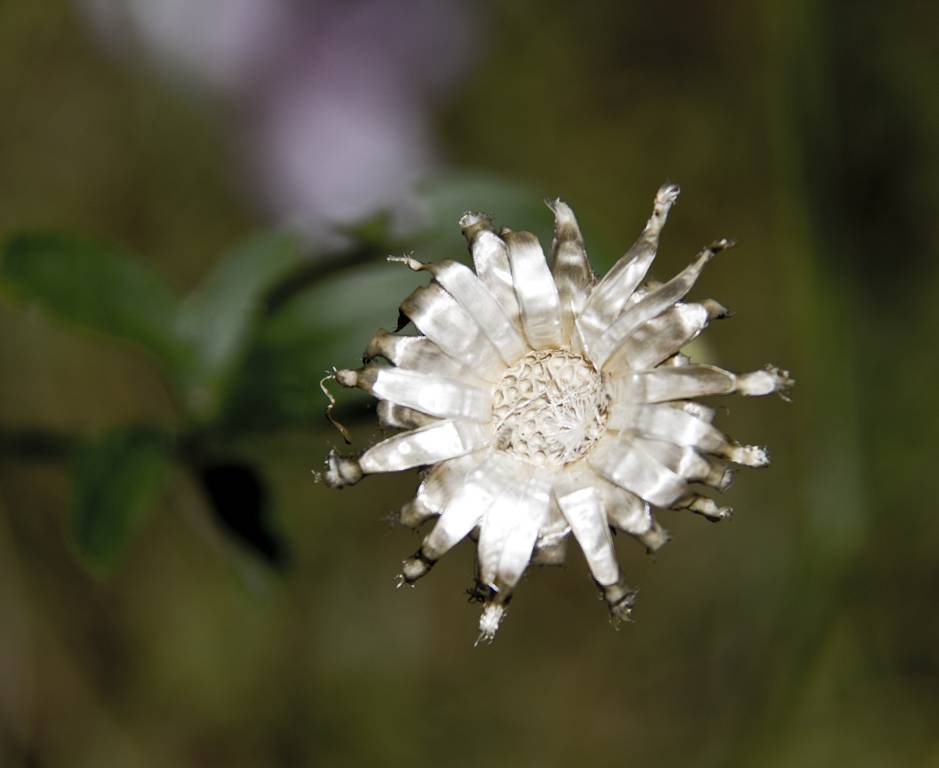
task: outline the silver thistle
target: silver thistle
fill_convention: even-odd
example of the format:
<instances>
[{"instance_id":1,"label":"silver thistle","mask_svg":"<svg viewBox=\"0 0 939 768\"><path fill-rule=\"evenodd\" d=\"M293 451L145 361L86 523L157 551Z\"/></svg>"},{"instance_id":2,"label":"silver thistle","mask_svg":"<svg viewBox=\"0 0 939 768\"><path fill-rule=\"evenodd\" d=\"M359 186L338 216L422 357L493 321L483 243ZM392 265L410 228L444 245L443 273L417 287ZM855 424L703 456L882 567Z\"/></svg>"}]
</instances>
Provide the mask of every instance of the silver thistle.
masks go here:
<instances>
[{"instance_id":1,"label":"silver thistle","mask_svg":"<svg viewBox=\"0 0 939 768\"><path fill-rule=\"evenodd\" d=\"M611 530L625 531L654 552L669 539L650 508L687 509L717 522L731 513L695 488L725 489L732 479L731 463L759 468L769 463L765 449L737 443L712 426L714 411L694 398L735 393L751 396L785 391L792 383L787 372L771 367L743 375L692 362L680 351L713 320L728 313L717 301L683 302L707 262L734 243L721 239L701 251L690 265L665 284L644 281L655 256L661 231L680 188L668 183L657 191L652 216L635 244L601 280L594 276L573 211L559 200L550 205L556 218L551 269L535 236L503 228L497 235L488 216L466 213L460 221L476 270L453 261L423 263L409 257L391 259L430 273L433 282L415 290L400 307L421 334L408 336L380 331L368 345L363 369L335 371L330 377L343 386L361 388L379 400L377 413L382 427L404 430L352 458L330 453L324 480L336 489L359 481L364 475L425 467L416 497L401 509L400 522L412 527L439 518L417 552L403 563L401 583L414 584L456 543L475 532L477 543L477 595L484 601L479 638L490 642L528 564L562 564L570 534L576 539L615 621L628 619L637 593L624 582L615 556Z\"/></svg>"}]
</instances>

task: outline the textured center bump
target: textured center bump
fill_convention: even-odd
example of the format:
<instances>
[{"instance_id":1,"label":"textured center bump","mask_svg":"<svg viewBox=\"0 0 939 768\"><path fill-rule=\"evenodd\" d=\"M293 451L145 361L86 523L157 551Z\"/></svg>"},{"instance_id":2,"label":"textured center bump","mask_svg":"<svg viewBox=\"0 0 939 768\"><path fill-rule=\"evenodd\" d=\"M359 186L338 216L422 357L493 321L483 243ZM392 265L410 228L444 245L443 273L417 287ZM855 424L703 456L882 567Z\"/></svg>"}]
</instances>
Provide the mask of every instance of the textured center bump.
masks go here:
<instances>
[{"instance_id":1,"label":"textured center bump","mask_svg":"<svg viewBox=\"0 0 939 768\"><path fill-rule=\"evenodd\" d=\"M505 372L494 393L493 412L498 447L531 462L549 466L562 466L583 457L605 430L609 400L601 376L589 362L579 355L563 350L532 351Z\"/></svg>"}]
</instances>

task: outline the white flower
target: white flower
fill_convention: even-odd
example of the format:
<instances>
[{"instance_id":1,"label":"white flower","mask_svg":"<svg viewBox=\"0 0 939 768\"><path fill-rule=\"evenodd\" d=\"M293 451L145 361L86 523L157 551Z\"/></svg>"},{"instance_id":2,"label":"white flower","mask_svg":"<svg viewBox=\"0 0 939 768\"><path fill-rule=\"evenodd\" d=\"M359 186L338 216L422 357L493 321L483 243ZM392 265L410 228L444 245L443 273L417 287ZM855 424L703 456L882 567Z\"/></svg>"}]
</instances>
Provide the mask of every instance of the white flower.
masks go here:
<instances>
[{"instance_id":1,"label":"white flower","mask_svg":"<svg viewBox=\"0 0 939 768\"><path fill-rule=\"evenodd\" d=\"M454 261L423 264L411 258L395 259L434 276L430 285L416 289L400 308L422 335L377 334L368 346L364 369L336 371L333 377L345 387L359 387L377 398L381 425L404 430L353 458L330 454L324 479L335 488L358 482L365 474L427 467L415 498L400 511L401 522L414 527L433 517L439 518L416 554L403 562L402 582L415 583L454 545L474 532L478 542L477 594L484 602L479 638L491 641L519 581L529 564L562 564L570 534L576 539L616 621L628 618L636 593L623 580L615 556L610 530L626 531L654 551L668 540L649 508L687 509L718 521L731 512L695 490L696 485L723 491L731 481L730 463L759 467L769 463L765 449L737 444L711 425L714 411L693 398L723 394L764 395L790 387L789 374L772 367L741 375L692 362L680 352L710 321L728 314L717 302L686 303L682 301L709 260L733 244L723 239L704 249L686 269L665 284L643 282L654 258L661 230L680 190L668 183L656 195L653 213L637 242L601 280L594 278L573 211L560 200L551 205L556 219L552 269L533 234L502 229L497 235L486 215L465 214L459 222L470 247L476 271Z\"/></svg>"}]
</instances>

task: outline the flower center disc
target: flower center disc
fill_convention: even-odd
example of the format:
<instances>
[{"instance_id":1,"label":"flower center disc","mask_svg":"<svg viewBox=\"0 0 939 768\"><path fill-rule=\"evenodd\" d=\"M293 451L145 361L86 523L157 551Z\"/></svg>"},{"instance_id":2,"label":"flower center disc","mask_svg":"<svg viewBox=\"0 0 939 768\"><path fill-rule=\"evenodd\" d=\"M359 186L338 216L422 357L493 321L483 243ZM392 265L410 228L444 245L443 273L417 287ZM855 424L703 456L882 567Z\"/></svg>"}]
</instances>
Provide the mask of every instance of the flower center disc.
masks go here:
<instances>
[{"instance_id":1,"label":"flower center disc","mask_svg":"<svg viewBox=\"0 0 939 768\"><path fill-rule=\"evenodd\" d=\"M605 430L609 400L601 377L592 364L579 355L563 350L532 351L505 372L494 393L493 408L497 446L533 463L557 467L577 460L584 456Z\"/></svg>"}]
</instances>

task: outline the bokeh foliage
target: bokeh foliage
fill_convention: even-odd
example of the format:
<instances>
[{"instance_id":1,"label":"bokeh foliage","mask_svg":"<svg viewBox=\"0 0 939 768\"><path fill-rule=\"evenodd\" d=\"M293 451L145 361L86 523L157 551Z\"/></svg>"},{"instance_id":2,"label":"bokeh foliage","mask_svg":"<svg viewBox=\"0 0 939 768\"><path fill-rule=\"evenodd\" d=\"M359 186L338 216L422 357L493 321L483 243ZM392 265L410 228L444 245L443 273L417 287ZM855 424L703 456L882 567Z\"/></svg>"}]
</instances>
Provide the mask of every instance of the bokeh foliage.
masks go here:
<instances>
[{"instance_id":1,"label":"bokeh foliage","mask_svg":"<svg viewBox=\"0 0 939 768\"><path fill-rule=\"evenodd\" d=\"M0 122L0 219L5 237L0 264L0 609L6 630L0 637L0 763L15 765L480 765L623 765L935 765L939 759L934 723L939 704L939 529L927 483L939 429L931 398L939 367L932 337L939 321L936 209L939 205L936 10L925 4L697 3L563 5L526 0L485 6L490 43L473 75L441 112L439 128L453 166L480 170L443 174L423 189L425 223L406 236L389 233L380 216L350 231L347 246L322 251L275 232L238 240L266 226L228 192L215 118L95 51L62 3L0 6L0 79L8 119ZM744 402L720 417L730 433L773 447L774 468L741 477L729 496L738 516L719 528L676 514L663 521L675 537L654 563L622 542L626 572L642 589L634 625L612 633L575 556L566 570L538 572L524 582L502 636L491 649L471 649L475 612L459 599L471 576L468 548L410 593L394 592L391 578L415 539L382 521L412 491L413 477L385 478L336 494L311 483L310 472L338 437L323 420L317 381L330 364L352 366L375 328L393 326L397 303L421 278L383 259L412 249L419 258L461 257L456 218L465 208L490 210L509 226L546 231L551 219L540 199L560 194L577 209L594 262L605 269L640 228L652 193L668 177L686 190L664 236L660 274L680 268L700 244L727 233L741 246L707 272L695 295L715 295L737 315L706 334L716 360L746 370L773 360L796 374L795 404ZM363 400L347 397L344 406L359 447L374 435Z\"/></svg>"}]
</instances>

